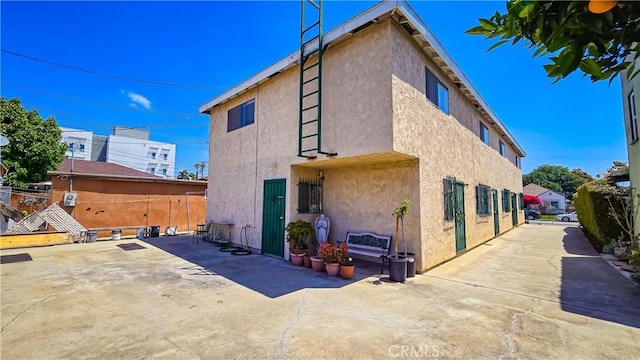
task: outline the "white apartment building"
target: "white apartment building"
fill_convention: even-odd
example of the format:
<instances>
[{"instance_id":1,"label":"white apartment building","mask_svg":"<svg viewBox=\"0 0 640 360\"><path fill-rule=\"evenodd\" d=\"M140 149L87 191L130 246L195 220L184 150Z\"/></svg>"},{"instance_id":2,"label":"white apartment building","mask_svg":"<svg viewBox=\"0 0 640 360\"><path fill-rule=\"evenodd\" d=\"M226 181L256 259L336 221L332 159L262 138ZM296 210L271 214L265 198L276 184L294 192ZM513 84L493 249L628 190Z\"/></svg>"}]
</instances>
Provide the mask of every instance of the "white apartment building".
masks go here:
<instances>
[{"instance_id":1,"label":"white apartment building","mask_svg":"<svg viewBox=\"0 0 640 360\"><path fill-rule=\"evenodd\" d=\"M106 162L115 163L152 174L163 177L173 178L175 173L175 161L176 145L148 140L116 135L110 135L107 141Z\"/></svg>"},{"instance_id":2,"label":"white apartment building","mask_svg":"<svg viewBox=\"0 0 640 360\"><path fill-rule=\"evenodd\" d=\"M144 129L115 126L112 135L105 136L95 135L89 131L61 127L62 133L62 142L69 144L69 149L66 154L70 159L73 150L73 157L76 159L92 161L114 163L161 177L175 178L175 167L176 145L149 140L149 131Z\"/></svg>"},{"instance_id":3,"label":"white apartment building","mask_svg":"<svg viewBox=\"0 0 640 360\"><path fill-rule=\"evenodd\" d=\"M61 127L62 135L62 142L68 144L68 148L66 154L67 157L71 158L73 154L74 159L87 160L91 160L93 136L93 132L82 130Z\"/></svg>"}]
</instances>

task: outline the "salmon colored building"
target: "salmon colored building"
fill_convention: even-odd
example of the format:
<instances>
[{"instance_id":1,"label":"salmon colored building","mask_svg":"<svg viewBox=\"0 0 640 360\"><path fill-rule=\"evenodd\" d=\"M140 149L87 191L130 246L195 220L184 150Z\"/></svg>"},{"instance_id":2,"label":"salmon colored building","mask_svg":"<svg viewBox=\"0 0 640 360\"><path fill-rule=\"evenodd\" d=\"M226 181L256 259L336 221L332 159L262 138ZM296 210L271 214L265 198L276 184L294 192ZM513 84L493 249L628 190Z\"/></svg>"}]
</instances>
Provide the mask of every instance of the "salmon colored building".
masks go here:
<instances>
[{"instance_id":1,"label":"salmon colored building","mask_svg":"<svg viewBox=\"0 0 640 360\"><path fill-rule=\"evenodd\" d=\"M198 223L204 222L206 214L206 182L167 179L112 163L75 160L71 171L71 160L66 159L56 171L49 172L52 183L52 202L58 204L87 229L98 228L152 226L159 226L162 233L168 226L177 227L178 232L194 231ZM135 229L123 230L123 234L135 234ZM109 232L104 230L98 236L107 236Z\"/></svg>"}]
</instances>

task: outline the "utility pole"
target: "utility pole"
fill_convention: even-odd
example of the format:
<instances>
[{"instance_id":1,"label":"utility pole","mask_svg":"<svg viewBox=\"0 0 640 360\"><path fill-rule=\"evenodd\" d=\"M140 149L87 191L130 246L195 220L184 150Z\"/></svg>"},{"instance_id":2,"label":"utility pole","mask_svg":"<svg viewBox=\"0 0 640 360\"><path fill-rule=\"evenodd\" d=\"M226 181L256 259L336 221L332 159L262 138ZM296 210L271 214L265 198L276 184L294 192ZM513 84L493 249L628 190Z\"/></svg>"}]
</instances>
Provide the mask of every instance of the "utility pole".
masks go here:
<instances>
[{"instance_id":1,"label":"utility pole","mask_svg":"<svg viewBox=\"0 0 640 360\"><path fill-rule=\"evenodd\" d=\"M73 190L73 180L74 160L74 153L75 145L74 143L70 143L69 146L71 149L71 163L69 181L69 192L72 192Z\"/></svg>"},{"instance_id":2,"label":"utility pole","mask_svg":"<svg viewBox=\"0 0 640 360\"><path fill-rule=\"evenodd\" d=\"M201 161L197 163L194 166L196 170L196 180L201 179L204 177L204 170L206 161ZM198 170L200 170L201 175L198 178Z\"/></svg>"}]
</instances>

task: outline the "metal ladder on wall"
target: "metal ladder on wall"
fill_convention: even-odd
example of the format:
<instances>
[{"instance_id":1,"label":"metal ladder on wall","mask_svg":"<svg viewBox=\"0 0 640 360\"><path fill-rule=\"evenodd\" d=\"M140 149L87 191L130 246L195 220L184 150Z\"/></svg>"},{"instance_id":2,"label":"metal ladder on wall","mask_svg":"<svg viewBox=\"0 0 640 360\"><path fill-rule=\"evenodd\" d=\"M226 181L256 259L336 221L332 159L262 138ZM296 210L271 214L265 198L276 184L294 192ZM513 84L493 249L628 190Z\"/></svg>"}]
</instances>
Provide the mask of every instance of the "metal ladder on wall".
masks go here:
<instances>
[{"instance_id":1,"label":"metal ladder on wall","mask_svg":"<svg viewBox=\"0 0 640 360\"><path fill-rule=\"evenodd\" d=\"M300 37L301 41L300 54L299 119L298 157L316 158L318 153L331 156L338 154L322 151L322 59L324 50L323 37L323 17L322 0L301 0L301 32ZM305 16L305 10L308 6L318 19L308 26ZM310 47L317 41L317 48ZM314 35L309 38L308 34Z\"/></svg>"}]
</instances>

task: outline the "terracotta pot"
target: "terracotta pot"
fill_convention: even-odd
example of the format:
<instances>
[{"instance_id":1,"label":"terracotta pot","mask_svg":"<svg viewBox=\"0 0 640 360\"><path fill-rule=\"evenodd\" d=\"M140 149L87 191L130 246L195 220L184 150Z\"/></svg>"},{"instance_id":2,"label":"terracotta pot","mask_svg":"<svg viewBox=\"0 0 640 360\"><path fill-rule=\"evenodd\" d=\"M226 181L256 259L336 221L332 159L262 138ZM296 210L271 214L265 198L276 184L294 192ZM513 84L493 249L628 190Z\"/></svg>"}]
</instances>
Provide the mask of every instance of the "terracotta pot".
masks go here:
<instances>
[{"instance_id":1,"label":"terracotta pot","mask_svg":"<svg viewBox=\"0 0 640 360\"><path fill-rule=\"evenodd\" d=\"M341 265L340 268L340 276L345 279L352 279L354 275L355 265Z\"/></svg>"},{"instance_id":2,"label":"terracotta pot","mask_svg":"<svg viewBox=\"0 0 640 360\"><path fill-rule=\"evenodd\" d=\"M304 255L303 257L304 265L306 268L310 268L312 267L311 258L309 255Z\"/></svg>"},{"instance_id":3,"label":"terracotta pot","mask_svg":"<svg viewBox=\"0 0 640 360\"><path fill-rule=\"evenodd\" d=\"M301 254L291 254L291 256L292 262L294 266L302 266L304 263L303 256L305 255Z\"/></svg>"},{"instance_id":4,"label":"terracotta pot","mask_svg":"<svg viewBox=\"0 0 640 360\"><path fill-rule=\"evenodd\" d=\"M340 264L338 263L327 263L329 264L324 264L326 265L326 269L327 275L331 277L335 277L339 275L340 273Z\"/></svg>"},{"instance_id":5,"label":"terracotta pot","mask_svg":"<svg viewBox=\"0 0 640 360\"><path fill-rule=\"evenodd\" d=\"M314 271L321 272L325 270L325 265L321 258L317 256L313 256L310 258L312 265L312 267Z\"/></svg>"}]
</instances>

